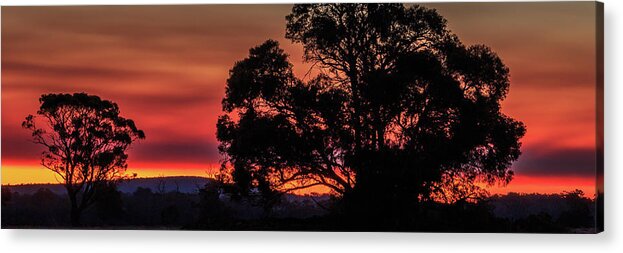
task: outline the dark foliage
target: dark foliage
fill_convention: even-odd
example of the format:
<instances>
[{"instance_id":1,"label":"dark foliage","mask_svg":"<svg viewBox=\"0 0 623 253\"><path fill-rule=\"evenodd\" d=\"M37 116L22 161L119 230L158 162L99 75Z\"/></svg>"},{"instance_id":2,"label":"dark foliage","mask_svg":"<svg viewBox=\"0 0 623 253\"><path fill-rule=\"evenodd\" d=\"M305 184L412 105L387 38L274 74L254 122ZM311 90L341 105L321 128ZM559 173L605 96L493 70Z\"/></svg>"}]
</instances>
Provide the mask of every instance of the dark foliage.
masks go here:
<instances>
[{"instance_id":1,"label":"dark foliage","mask_svg":"<svg viewBox=\"0 0 623 253\"><path fill-rule=\"evenodd\" d=\"M199 213L199 221L203 224L207 226L211 226L219 228L221 224L227 223L231 220L232 210L228 208L220 198L221 196L221 189L215 184L208 184L204 186L204 188L200 189L198 194L199 200L197 206Z\"/></svg>"},{"instance_id":2,"label":"dark foliage","mask_svg":"<svg viewBox=\"0 0 623 253\"><path fill-rule=\"evenodd\" d=\"M565 232L565 228L561 224L557 224L549 214L545 213L540 213L538 214L530 214L527 218L516 221L513 225L516 231L520 231L538 233L560 233Z\"/></svg>"},{"instance_id":3,"label":"dark foliage","mask_svg":"<svg viewBox=\"0 0 623 253\"><path fill-rule=\"evenodd\" d=\"M596 222L596 204L599 200L599 197L593 200L585 197L583 191L577 190L568 192L564 192L560 194L523 194L511 193L501 196L497 195L492 197L488 200L493 207L497 216L512 221L514 225L513 230L521 232L562 232L567 231L571 228L577 228L588 229L595 232L598 228ZM578 232L574 230L570 232Z\"/></svg>"},{"instance_id":4,"label":"dark foliage","mask_svg":"<svg viewBox=\"0 0 623 253\"><path fill-rule=\"evenodd\" d=\"M126 149L136 140L145 138L143 131L138 129L132 120L121 117L117 104L85 93L76 93L72 94L45 94L39 99L40 105L37 116L29 115L22 124L23 128L32 131L33 142L45 147L41 161L42 166L56 173L62 180L70 201L70 213L72 224L76 226L80 225L80 217L83 211L89 207L95 202L98 189L123 178L127 159ZM45 127L38 127L41 123Z\"/></svg>"},{"instance_id":5,"label":"dark foliage","mask_svg":"<svg viewBox=\"0 0 623 253\"><path fill-rule=\"evenodd\" d=\"M584 193L579 190L571 192L565 192L563 195L567 208L564 212L563 211L558 219L560 224L566 227L592 227L596 226L595 215L593 215L595 211L591 204L592 201L589 199L584 197Z\"/></svg>"},{"instance_id":6,"label":"dark foliage","mask_svg":"<svg viewBox=\"0 0 623 253\"><path fill-rule=\"evenodd\" d=\"M526 133L523 124L502 114L499 102L505 98L509 87L508 69L494 52L482 45L466 46L446 28L446 20L434 10L418 6L406 7L402 4L306 4L294 6L287 18L286 38L304 46L306 60L314 64L320 74L306 82L295 77L287 56L276 41L270 40L250 50L248 57L234 64L227 81L223 109L227 114L220 117L217 126L217 136L221 143L220 151L228 157L222 167L228 172L242 195L256 190L271 199L277 194L318 185L328 187L343 200L338 210L351 218L384 226L413 220L421 205L442 195L451 202L468 201L474 196L481 197L476 182L508 182L512 177L511 164L520 154L520 138ZM456 187L456 178L461 178L464 187Z\"/></svg>"},{"instance_id":7,"label":"dark foliage","mask_svg":"<svg viewBox=\"0 0 623 253\"><path fill-rule=\"evenodd\" d=\"M1 205L3 206L7 204L11 201L12 197L12 191L8 188L5 187L1 189Z\"/></svg>"},{"instance_id":8,"label":"dark foliage","mask_svg":"<svg viewBox=\"0 0 623 253\"><path fill-rule=\"evenodd\" d=\"M123 218L124 213L123 206L122 194L118 191L115 182L100 182L96 187L95 203L94 203L97 216L100 219L105 223L109 224L113 224L117 221Z\"/></svg>"},{"instance_id":9,"label":"dark foliage","mask_svg":"<svg viewBox=\"0 0 623 253\"><path fill-rule=\"evenodd\" d=\"M19 227L24 227L28 228L35 227L66 227L69 222L69 218L66 213L69 211L67 198L55 194L46 188L41 188L32 194L20 194L16 192L12 193L11 201L2 206L2 228ZM3 186L4 193L6 186Z\"/></svg>"}]
</instances>

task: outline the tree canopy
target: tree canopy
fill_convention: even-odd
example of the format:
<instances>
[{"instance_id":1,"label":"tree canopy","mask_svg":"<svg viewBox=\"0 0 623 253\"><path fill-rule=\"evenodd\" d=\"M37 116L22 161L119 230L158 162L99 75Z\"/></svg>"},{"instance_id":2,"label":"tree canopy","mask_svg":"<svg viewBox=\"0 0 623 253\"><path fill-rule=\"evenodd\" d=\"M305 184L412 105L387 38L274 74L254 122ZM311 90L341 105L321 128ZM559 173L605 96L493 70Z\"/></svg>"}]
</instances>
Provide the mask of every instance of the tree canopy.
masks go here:
<instances>
[{"instance_id":1,"label":"tree canopy","mask_svg":"<svg viewBox=\"0 0 623 253\"><path fill-rule=\"evenodd\" d=\"M314 64L319 74L307 81L295 77L287 55L273 39L251 49L248 57L235 63L230 72L223 104L224 115L219 118L217 129L221 152L227 156L223 166L233 168L231 175L241 191L284 192L317 185L329 187L354 209L387 212L382 210L412 210L403 206L432 199L440 194L458 194L467 198L473 194L467 191L478 191L477 183L508 182L512 177L511 165L520 155L520 139L525 133L525 125L501 113L500 106L509 89L509 70L491 49L483 45L466 46L447 28L445 19L434 10L416 5L407 7L402 4L304 4L295 6L287 17L286 38L305 47L304 59ZM464 197L452 196L446 199L460 199Z\"/></svg>"},{"instance_id":2,"label":"tree canopy","mask_svg":"<svg viewBox=\"0 0 623 253\"><path fill-rule=\"evenodd\" d=\"M36 116L28 115L22 125L24 128L32 131L33 142L46 147L42 153L41 164L59 176L67 191L71 204L71 216L73 225L78 225L81 212L94 203L97 189L124 177L128 156L125 151L135 140L145 138L144 132L136 127L134 121L121 117L118 105L110 101L101 99L97 96L81 93L73 94L46 94L41 96L39 109ZM42 123L43 127L38 126Z\"/></svg>"}]
</instances>

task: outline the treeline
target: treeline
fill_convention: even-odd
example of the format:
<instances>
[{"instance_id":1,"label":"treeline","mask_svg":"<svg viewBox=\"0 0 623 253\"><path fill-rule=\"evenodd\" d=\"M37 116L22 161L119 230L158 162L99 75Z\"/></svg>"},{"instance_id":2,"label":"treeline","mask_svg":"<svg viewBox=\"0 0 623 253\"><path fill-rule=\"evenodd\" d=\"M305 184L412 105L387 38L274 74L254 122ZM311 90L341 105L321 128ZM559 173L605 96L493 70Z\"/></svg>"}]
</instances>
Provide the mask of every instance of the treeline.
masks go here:
<instances>
[{"instance_id":1,"label":"treeline","mask_svg":"<svg viewBox=\"0 0 623 253\"><path fill-rule=\"evenodd\" d=\"M261 220L267 218L304 218L323 215L327 213L319 204L331 201L328 195L316 196L296 196L288 194L281 195L268 210L265 206L259 204L261 200L250 197L233 199L215 186L208 184L192 193L175 190L166 192L145 187L138 187L133 193L122 192L111 186L101 190L93 206L85 211L83 218L83 228L112 228L147 229L191 229L200 227L207 228L225 229L229 223L233 224L239 221L252 220ZM14 190L9 186L2 186L2 228L71 228L68 205L69 201L65 194L54 192L47 187L42 187L32 193L24 193Z\"/></svg>"},{"instance_id":2,"label":"treeline","mask_svg":"<svg viewBox=\"0 0 623 253\"><path fill-rule=\"evenodd\" d=\"M595 223L595 201L585 197L581 191L566 192L559 194L518 194L496 195L478 203L458 203L450 205L433 202L424 203L411 221L401 224L386 224L381 227L350 219L339 215L339 202L328 195L304 196L282 194L267 207L264 200L252 195L244 197L227 194L216 184L207 184L192 193L173 191L166 192L139 187L133 192L122 192L111 186L102 191L93 207L88 209L83 216L83 228L135 229L268 230L354 231L373 231L377 230L408 231L498 232L533 232L552 233L575 232L582 233L594 231ZM63 194L57 194L46 188L41 188L33 193L21 193L6 186L2 188L2 228L70 228L71 224L68 214L68 198Z\"/></svg>"}]
</instances>

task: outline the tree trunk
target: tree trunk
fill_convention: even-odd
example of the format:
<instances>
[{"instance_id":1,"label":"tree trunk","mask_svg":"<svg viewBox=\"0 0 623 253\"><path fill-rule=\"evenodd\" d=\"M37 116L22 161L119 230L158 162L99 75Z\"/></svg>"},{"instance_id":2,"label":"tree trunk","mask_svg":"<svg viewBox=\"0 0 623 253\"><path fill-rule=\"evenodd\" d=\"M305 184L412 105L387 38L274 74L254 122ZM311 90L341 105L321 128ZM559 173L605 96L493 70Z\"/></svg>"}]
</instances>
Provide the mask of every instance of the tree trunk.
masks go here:
<instances>
[{"instance_id":1,"label":"tree trunk","mask_svg":"<svg viewBox=\"0 0 623 253\"><path fill-rule=\"evenodd\" d=\"M74 227L78 227L81 225L80 221L81 211L78 205L77 201L76 194L68 193L71 204L70 216L71 226Z\"/></svg>"},{"instance_id":2,"label":"tree trunk","mask_svg":"<svg viewBox=\"0 0 623 253\"><path fill-rule=\"evenodd\" d=\"M74 209L72 206L71 215L70 213L71 225L73 227L79 227L81 226L80 219L81 213L79 209Z\"/></svg>"}]
</instances>

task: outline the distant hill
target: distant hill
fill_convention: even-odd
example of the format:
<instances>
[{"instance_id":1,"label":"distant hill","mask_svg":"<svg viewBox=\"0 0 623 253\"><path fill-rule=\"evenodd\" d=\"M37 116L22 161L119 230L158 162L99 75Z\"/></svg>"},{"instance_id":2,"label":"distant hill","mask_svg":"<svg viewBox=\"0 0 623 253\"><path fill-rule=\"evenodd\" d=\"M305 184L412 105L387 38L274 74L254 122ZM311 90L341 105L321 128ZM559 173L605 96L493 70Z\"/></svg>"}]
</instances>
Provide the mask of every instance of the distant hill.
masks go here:
<instances>
[{"instance_id":1,"label":"distant hill","mask_svg":"<svg viewBox=\"0 0 623 253\"><path fill-rule=\"evenodd\" d=\"M175 177L140 178L127 180L122 182L118 185L118 190L124 193L133 193L138 187L148 188L155 192L163 191L164 192L178 191L184 193L196 193L201 187L214 181L213 179L203 177L189 176L177 176ZM13 192L17 192L21 194L32 194L41 188L47 188L57 194L64 194L66 189L60 184L24 184L20 185L3 185L2 187L9 187Z\"/></svg>"}]
</instances>

